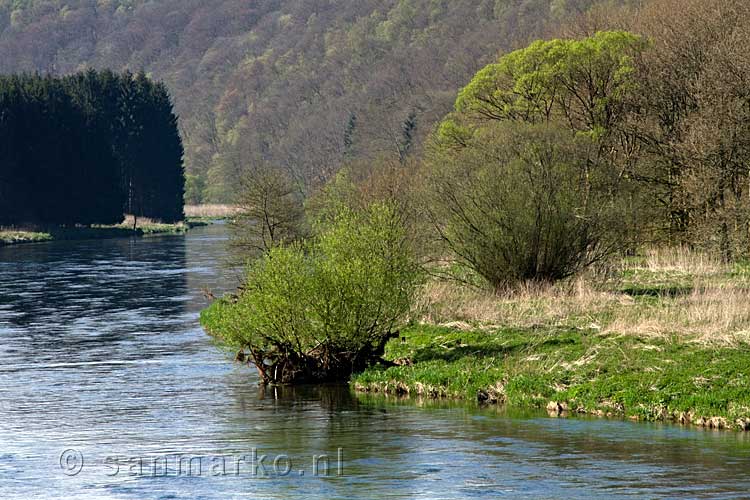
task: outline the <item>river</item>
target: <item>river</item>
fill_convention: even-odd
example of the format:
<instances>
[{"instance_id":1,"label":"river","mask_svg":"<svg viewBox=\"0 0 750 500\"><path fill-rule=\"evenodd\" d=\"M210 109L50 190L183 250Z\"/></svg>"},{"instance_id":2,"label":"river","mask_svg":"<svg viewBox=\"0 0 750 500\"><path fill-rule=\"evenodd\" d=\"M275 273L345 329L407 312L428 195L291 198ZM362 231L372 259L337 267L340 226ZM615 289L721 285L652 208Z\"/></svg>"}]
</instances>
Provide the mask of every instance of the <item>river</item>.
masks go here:
<instances>
[{"instance_id":1,"label":"river","mask_svg":"<svg viewBox=\"0 0 750 500\"><path fill-rule=\"evenodd\" d=\"M207 304L202 289L220 291L233 283L232 273L222 270L225 234L221 224L193 230L185 236L47 243L0 248L0 498L301 498L426 499L481 498L747 498L750 493L750 439L746 434L596 419L553 419L537 414L509 414L497 409L481 409L472 405L401 402L353 395L346 387L316 387L260 390L254 370L231 363L231 355L214 346L198 325L198 311Z\"/></svg>"}]
</instances>

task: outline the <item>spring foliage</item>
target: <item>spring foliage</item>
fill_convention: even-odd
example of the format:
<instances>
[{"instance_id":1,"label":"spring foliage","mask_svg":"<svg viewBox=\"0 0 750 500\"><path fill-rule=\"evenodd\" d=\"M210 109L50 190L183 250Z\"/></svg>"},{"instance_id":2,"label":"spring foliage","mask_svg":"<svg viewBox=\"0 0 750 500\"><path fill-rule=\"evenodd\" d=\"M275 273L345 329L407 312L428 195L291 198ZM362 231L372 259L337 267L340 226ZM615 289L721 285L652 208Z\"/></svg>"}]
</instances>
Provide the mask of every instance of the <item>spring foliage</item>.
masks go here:
<instances>
[{"instance_id":1,"label":"spring foliage","mask_svg":"<svg viewBox=\"0 0 750 500\"><path fill-rule=\"evenodd\" d=\"M647 46L639 37L625 32L602 32L586 39L538 41L483 68L457 96L454 110L439 127L430 153L428 179L428 204L436 232L460 262L473 269L497 289L524 281L556 281L570 276L620 249L626 241L627 206L622 202L630 187L620 163L630 152L620 147L629 96L634 90L634 57Z\"/></svg>"},{"instance_id":2,"label":"spring foliage","mask_svg":"<svg viewBox=\"0 0 750 500\"><path fill-rule=\"evenodd\" d=\"M478 72L467 86L460 91L455 102L455 113L444 122L441 128L444 139L450 139L461 124L466 128L463 135L489 121L514 121L532 123L556 121L564 123L572 130L589 133L600 137L614 132L625 118L630 94L638 88L635 78L635 59L648 45L640 36L621 31L600 32L583 39L536 41L527 47L503 56L495 63L489 64Z\"/></svg>"},{"instance_id":3,"label":"spring foliage","mask_svg":"<svg viewBox=\"0 0 750 500\"><path fill-rule=\"evenodd\" d=\"M497 289L528 281L557 281L573 275L589 265L604 259L621 246L623 230L618 179L608 164L595 159L596 144L589 138L550 124L522 124L500 123L477 132L465 148L434 155L428 186L430 211L435 228L459 262L474 270Z\"/></svg>"},{"instance_id":4,"label":"spring foliage","mask_svg":"<svg viewBox=\"0 0 750 500\"><path fill-rule=\"evenodd\" d=\"M187 171L192 177L190 202L234 202L238 178L245 167L265 163L285 166L298 178L317 187L351 159L363 160L384 155L396 160L417 155L432 126L450 109L456 91L497 52L528 42L546 31L546 27L605 0L272 0L0 0L0 73L45 71L65 75L85 67L142 70L168 84L181 120Z\"/></svg>"},{"instance_id":5,"label":"spring foliage","mask_svg":"<svg viewBox=\"0 0 750 500\"><path fill-rule=\"evenodd\" d=\"M244 285L236 297L222 299L202 313L202 324L223 344L247 353L266 382L280 383L345 379L353 372L363 369L381 356L386 342L396 334L407 318L420 276L400 214L389 203L375 203L363 211L343 210L314 237L303 243L276 246L249 265Z\"/></svg>"}]
</instances>

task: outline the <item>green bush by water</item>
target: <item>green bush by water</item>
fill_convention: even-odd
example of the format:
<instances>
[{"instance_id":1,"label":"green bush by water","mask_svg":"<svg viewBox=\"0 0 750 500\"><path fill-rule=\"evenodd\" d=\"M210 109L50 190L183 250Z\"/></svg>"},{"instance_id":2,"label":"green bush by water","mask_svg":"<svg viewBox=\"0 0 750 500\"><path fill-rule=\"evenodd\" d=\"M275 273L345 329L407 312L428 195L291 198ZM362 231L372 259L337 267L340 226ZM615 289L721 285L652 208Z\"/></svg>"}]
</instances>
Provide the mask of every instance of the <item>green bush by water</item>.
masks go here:
<instances>
[{"instance_id":1,"label":"green bush by water","mask_svg":"<svg viewBox=\"0 0 750 500\"><path fill-rule=\"evenodd\" d=\"M302 244L280 245L248 266L244 284L238 295L219 300L201 314L202 325L223 344L248 354L266 382L285 383L308 381L346 380L351 373L363 369L381 356L386 342L399 330L409 313L420 276L400 215L388 203L376 203L362 212L344 210L314 238Z\"/></svg>"}]
</instances>

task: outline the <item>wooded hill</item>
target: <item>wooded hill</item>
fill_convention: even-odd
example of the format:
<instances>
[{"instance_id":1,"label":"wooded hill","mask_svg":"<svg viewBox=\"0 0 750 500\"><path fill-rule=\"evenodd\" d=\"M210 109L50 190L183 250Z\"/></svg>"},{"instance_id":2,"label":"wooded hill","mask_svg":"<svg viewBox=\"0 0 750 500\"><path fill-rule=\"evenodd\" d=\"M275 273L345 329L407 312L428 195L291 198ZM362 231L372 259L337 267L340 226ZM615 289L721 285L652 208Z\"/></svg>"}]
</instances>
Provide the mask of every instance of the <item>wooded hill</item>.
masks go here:
<instances>
[{"instance_id":1,"label":"wooded hill","mask_svg":"<svg viewBox=\"0 0 750 500\"><path fill-rule=\"evenodd\" d=\"M610 3L592 0L312 0L303 2L287 0L0 0L0 73L36 72L68 74L88 67L140 71L166 83L174 99L185 147L189 202L230 200L242 170L272 166L288 170L304 190L321 183L346 162L379 158L404 159L418 151L422 140L451 108L457 91L500 51L520 47L596 4Z\"/></svg>"}]
</instances>

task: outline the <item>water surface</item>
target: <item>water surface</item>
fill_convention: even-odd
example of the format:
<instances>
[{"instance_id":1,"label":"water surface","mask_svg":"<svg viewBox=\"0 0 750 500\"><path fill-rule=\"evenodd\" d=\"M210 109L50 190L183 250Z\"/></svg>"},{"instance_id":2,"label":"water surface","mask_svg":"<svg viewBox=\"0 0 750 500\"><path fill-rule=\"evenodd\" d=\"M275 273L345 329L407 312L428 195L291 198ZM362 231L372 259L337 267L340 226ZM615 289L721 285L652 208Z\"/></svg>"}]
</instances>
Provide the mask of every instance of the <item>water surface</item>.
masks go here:
<instances>
[{"instance_id":1,"label":"water surface","mask_svg":"<svg viewBox=\"0 0 750 500\"><path fill-rule=\"evenodd\" d=\"M234 278L219 265L223 255L224 230L220 225L194 230L186 236L48 243L0 248L0 498L354 498L646 498L740 498L750 496L750 439L744 434L601 420L552 419L537 415L510 415L469 405L403 403L352 395L346 387L333 387L260 390L254 370L232 364L229 355L213 345L197 324L198 311L207 304L202 289L222 290Z\"/></svg>"}]
</instances>

